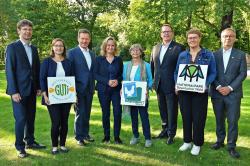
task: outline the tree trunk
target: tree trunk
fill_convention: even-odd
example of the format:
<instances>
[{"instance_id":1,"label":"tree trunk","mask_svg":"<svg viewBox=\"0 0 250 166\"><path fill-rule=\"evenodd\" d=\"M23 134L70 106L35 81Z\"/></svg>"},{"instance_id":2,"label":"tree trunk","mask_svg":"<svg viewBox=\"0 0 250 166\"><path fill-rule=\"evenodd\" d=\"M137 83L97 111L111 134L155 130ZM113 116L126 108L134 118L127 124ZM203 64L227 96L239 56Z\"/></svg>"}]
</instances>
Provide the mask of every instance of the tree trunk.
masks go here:
<instances>
[{"instance_id":1,"label":"tree trunk","mask_svg":"<svg viewBox=\"0 0 250 166\"><path fill-rule=\"evenodd\" d=\"M231 11L226 14L227 15L222 16L221 24L221 28L220 31L221 31L232 26L233 20L233 10L231 10Z\"/></svg>"}]
</instances>

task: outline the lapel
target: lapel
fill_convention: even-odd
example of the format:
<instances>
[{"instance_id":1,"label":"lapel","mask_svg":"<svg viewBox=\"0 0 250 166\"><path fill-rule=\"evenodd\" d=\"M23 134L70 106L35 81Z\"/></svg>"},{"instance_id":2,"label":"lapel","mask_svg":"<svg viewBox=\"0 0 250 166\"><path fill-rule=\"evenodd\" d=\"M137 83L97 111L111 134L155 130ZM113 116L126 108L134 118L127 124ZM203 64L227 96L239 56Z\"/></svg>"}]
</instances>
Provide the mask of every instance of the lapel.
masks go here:
<instances>
[{"instance_id":1,"label":"lapel","mask_svg":"<svg viewBox=\"0 0 250 166\"><path fill-rule=\"evenodd\" d=\"M161 44L157 44L155 47L154 54L154 60L158 65L156 66L160 66L160 60L159 55L160 57Z\"/></svg>"},{"instance_id":2,"label":"lapel","mask_svg":"<svg viewBox=\"0 0 250 166\"><path fill-rule=\"evenodd\" d=\"M24 59L26 64L27 64L31 67L30 63L29 62L28 57L26 53L25 49L21 41L19 41L21 40L17 41L17 46L19 51L18 52L18 56L20 56Z\"/></svg>"},{"instance_id":3,"label":"lapel","mask_svg":"<svg viewBox=\"0 0 250 166\"><path fill-rule=\"evenodd\" d=\"M219 62L217 63L222 65L218 65L216 66L221 68L220 72L221 71L223 71L224 74L225 70L223 58L223 49L222 47L219 51L219 52L218 56L219 54L218 59Z\"/></svg>"},{"instance_id":4,"label":"lapel","mask_svg":"<svg viewBox=\"0 0 250 166\"><path fill-rule=\"evenodd\" d=\"M78 45L77 52L79 53L81 61L82 61L85 67L89 70L85 56L81 50L79 46ZM92 65L91 64L91 66L92 66Z\"/></svg>"},{"instance_id":5,"label":"lapel","mask_svg":"<svg viewBox=\"0 0 250 166\"><path fill-rule=\"evenodd\" d=\"M36 62L35 57L36 59L37 54L36 56L37 52L35 50L37 49L32 45L31 44L32 56L32 67L37 65L35 64Z\"/></svg>"},{"instance_id":6,"label":"lapel","mask_svg":"<svg viewBox=\"0 0 250 166\"><path fill-rule=\"evenodd\" d=\"M164 55L162 62L162 65L164 61L168 55L171 55L169 54L173 49L174 45L174 41L170 41L172 42L170 43L168 48L165 54Z\"/></svg>"},{"instance_id":7,"label":"lapel","mask_svg":"<svg viewBox=\"0 0 250 166\"><path fill-rule=\"evenodd\" d=\"M93 70L94 64L93 66L95 58L94 54L91 50L89 51L91 58L91 64L90 71Z\"/></svg>"},{"instance_id":8,"label":"lapel","mask_svg":"<svg viewBox=\"0 0 250 166\"><path fill-rule=\"evenodd\" d=\"M230 56L227 67L225 71L226 74L230 68L230 67L232 63L236 57L236 50L235 52L234 48L232 48Z\"/></svg>"}]
</instances>

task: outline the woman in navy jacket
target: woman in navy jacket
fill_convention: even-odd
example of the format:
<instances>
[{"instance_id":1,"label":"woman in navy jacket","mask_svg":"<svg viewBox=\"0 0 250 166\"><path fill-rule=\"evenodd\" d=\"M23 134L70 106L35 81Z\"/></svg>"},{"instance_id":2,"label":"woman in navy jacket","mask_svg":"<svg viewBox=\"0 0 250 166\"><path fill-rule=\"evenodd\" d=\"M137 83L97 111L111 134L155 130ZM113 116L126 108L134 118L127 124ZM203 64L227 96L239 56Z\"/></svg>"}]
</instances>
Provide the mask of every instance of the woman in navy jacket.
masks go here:
<instances>
[{"instance_id":1,"label":"woman in navy jacket","mask_svg":"<svg viewBox=\"0 0 250 166\"><path fill-rule=\"evenodd\" d=\"M204 93L199 92L179 91L177 92L179 97L180 110L182 115L183 125L183 129L184 143L179 149L179 151L186 151L192 147L191 154L194 155L199 155L201 147L204 143L204 131L207 114L208 98L208 94L207 88ZM184 51L179 55L176 67L175 75L175 81L177 80L177 76L180 64L192 64L207 65L208 69L207 68L206 87L208 88L209 86L214 80L216 76L216 66L214 57L212 52L208 50L203 48L200 46L201 36L201 32L196 29L192 29L187 32L187 41L189 46L188 50ZM191 142L193 142L193 147L191 143Z\"/></svg>"},{"instance_id":2,"label":"woman in navy jacket","mask_svg":"<svg viewBox=\"0 0 250 166\"><path fill-rule=\"evenodd\" d=\"M113 37L107 37L103 42L101 48L101 56L97 57L95 66L94 70L94 74L96 81L97 79L96 89L98 92L98 96L99 100L102 110L102 120L104 131L104 137L102 142L106 143L110 143L110 108L111 100L113 105L114 127L114 139L116 144L121 144L122 142L120 138L122 108L120 104L120 93L122 77L123 68L123 64L122 60L117 54L117 43Z\"/></svg>"},{"instance_id":3,"label":"woman in navy jacket","mask_svg":"<svg viewBox=\"0 0 250 166\"><path fill-rule=\"evenodd\" d=\"M72 67L70 60L66 59L66 50L65 45L63 40L59 38L57 38L52 41L52 47L50 55L50 57L46 58L43 62L41 66L40 75L40 82L43 99L42 97L42 104L47 106L50 116L52 125L51 128L52 150L52 154L56 154L59 152L58 147L58 140L60 140L60 151L66 153L64 152L68 152L68 150L65 146L68 128L68 119L71 106L71 103L57 104L50 104L50 102L48 96L48 92L47 77L58 77L73 76Z\"/></svg>"}]
</instances>

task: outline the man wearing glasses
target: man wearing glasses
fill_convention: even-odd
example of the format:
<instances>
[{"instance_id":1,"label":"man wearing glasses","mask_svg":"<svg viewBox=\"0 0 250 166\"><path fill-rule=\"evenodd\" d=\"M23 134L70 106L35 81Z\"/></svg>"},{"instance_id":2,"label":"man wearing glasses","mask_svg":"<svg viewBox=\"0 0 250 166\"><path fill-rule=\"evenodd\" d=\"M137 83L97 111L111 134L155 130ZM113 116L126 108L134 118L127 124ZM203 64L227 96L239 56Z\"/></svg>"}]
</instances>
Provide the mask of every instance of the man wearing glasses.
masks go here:
<instances>
[{"instance_id":1,"label":"man wearing glasses","mask_svg":"<svg viewBox=\"0 0 250 166\"><path fill-rule=\"evenodd\" d=\"M177 60L179 55L184 49L183 45L173 41L174 33L172 28L170 24L164 24L161 28L161 33L162 43L158 44L154 46L151 54L151 68L154 80L154 84L153 86L157 94L158 103L162 124L162 129L159 135L152 138L167 138L167 144L172 144L174 140L176 133L177 126L178 104L178 100L175 91L174 71L175 71Z\"/></svg>"},{"instance_id":2,"label":"man wearing glasses","mask_svg":"<svg viewBox=\"0 0 250 166\"><path fill-rule=\"evenodd\" d=\"M211 87L211 97L214 111L216 119L216 130L217 140L215 144L213 144L211 148L216 150L224 146L224 140L226 136L225 125L225 119L227 118L228 125L227 148L230 155L234 158L239 158L240 154L235 150L238 133L238 122L240 115L240 111L241 99L243 96L242 83L245 79L247 75L247 71L246 54L240 50L233 48L233 46L236 40L236 35L235 31L231 28L227 28L221 32L221 38L222 48L215 52L214 54L216 62L217 76L214 82Z\"/></svg>"}]
</instances>

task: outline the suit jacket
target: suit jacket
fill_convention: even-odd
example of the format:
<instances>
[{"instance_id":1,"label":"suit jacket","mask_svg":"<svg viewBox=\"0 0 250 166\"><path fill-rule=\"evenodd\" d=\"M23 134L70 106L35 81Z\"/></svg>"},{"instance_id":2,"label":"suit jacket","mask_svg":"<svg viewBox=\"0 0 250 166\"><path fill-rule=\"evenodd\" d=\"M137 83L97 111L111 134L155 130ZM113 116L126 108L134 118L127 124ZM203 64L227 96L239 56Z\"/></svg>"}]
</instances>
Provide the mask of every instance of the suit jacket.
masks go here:
<instances>
[{"instance_id":1,"label":"suit jacket","mask_svg":"<svg viewBox=\"0 0 250 166\"><path fill-rule=\"evenodd\" d=\"M19 40L18 40L8 45L6 51L6 64L5 66L7 82L7 88L6 92L8 95L12 95L18 93L22 96L28 96L32 93L30 92L35 92L35 94L38 89L40 89L39 78L40 66L40 62L37 49L35 46L31 45L32 53L32 67L30 64L24 47L21 41Z\"/></svg>"},{"instance_id":2,"label":"suit jacket","mask_svg":"<svg viewBox=\"0 0 250 166\"><path fill-rule=\"evenodd\" d=\"M166 52L162 61L162 64L160 64L160 57L159 59L161 47L162 44L158 44L155 46L153 48L151 55L151 69L154 80L154 83L153 88L157 91L159 87L159 82L163 88L162 88L165 94L174 93L175 91L174 71L175 71L177 60L180 53L184 50L185 50L184 46L172 40Z\"/></svg>"},{"instance_id":3,"label":"suit jacket","mask_svg":"<svg viewBox=\"0 0 250 166\"><path fill-rule=\"evenodd\" d=\"M75 76L76 82L76 92L81 94L85 94L94 93L94 72L93 72L95 61L95 56L94 52L90 51L91 61L91 68L89 69L85 58L79 46L69 50L67 54L67 55L69 59L72 63L73 67L73 72Z\"/></svg>"},{"instance_id":4,"label":"suit jacket","mask_svg":"<svg viewBox=\"0 0 250 166\"><path fill-rule=\"evenodd\" d=\"M214 53L216 63L217 73L217 74L216 78L211 87L211 97L214 98L221 98L225 97L221 95L216 89L219 85L224 86L230 86L234 89L233 90L228 96L235 98L238 98L243 97L242 84L247 75L247 66L245 53L237 49L233 48L232 49L228 64L226 69L224 73L223 54L223 50L222 48L215 52Z\"/></svg>"},{"instance_id":5,"label":"suit jacket","mask_svg":"<svg viewBox=\"0 0 250 166\"><path fill-rule=\"evenodd\" d=\"M123 62L120 56L115 56L113 61L110 65L107 61L105 56L98 56L95 61L94 74L96 81L97 79L96 90L103 92L104 92L109 85L108 84L109 80L114 79L118 80L118 85L112 89L119 91L120 91L121 87L122 76L123 68ZM110 78L109 66L110 68L112 65L113 70L112 74L112 78Z\"/></svg>"}]
</instances>

